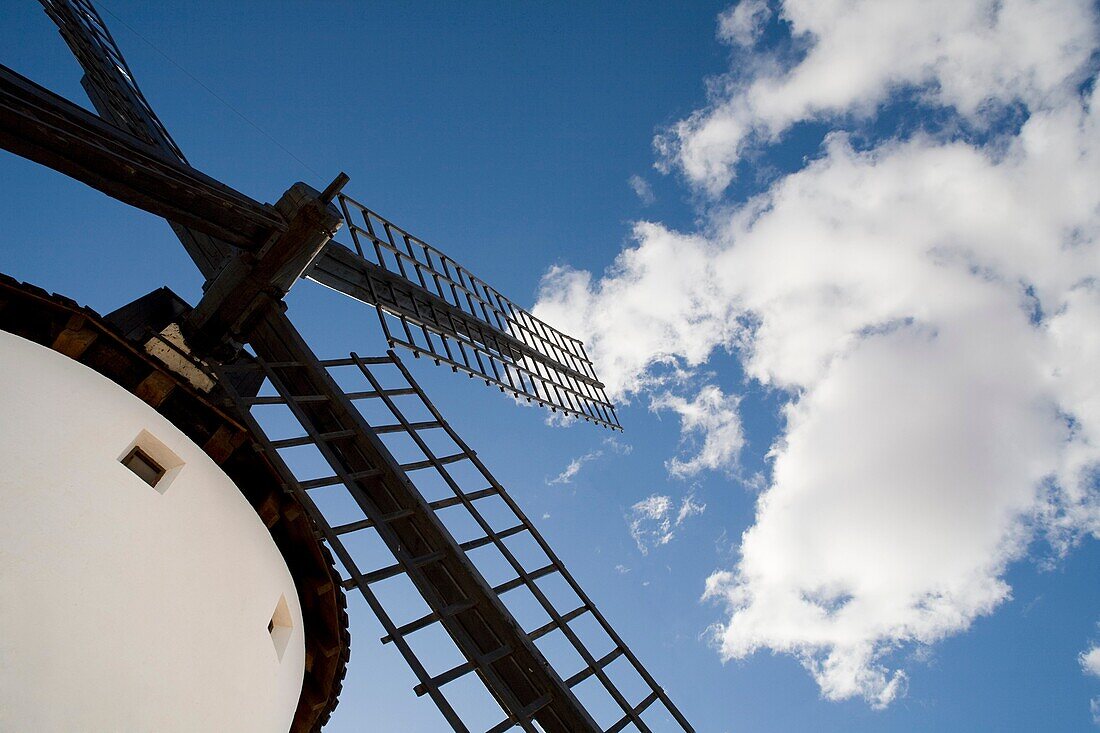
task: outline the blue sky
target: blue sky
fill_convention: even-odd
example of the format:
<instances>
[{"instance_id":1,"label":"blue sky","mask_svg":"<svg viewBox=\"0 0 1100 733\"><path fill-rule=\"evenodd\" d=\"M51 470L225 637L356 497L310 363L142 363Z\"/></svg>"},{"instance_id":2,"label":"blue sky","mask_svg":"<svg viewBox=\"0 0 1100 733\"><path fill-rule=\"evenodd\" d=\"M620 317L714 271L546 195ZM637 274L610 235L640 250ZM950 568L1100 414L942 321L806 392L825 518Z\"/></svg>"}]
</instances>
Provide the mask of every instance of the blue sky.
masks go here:
<instances>
[{"instance_id":1,"label":"blue sky","mask_svg":"<svg viewBox=\"0 0 1100 733\"><path fill-rule=\"evenodd\" d=\"M1095 290L1095 128L1089 107L1096 45L1095 7L1067 1L1031 18L1020 4L949 3L938 11L899 1L886 13L790 2L781 14L758 3L628 4L280 4L199 2L168 6L113 0L99 6L148 98L194 165L259 199L273 201L296 179L321 186L342 169L352 177L347 192L450 254L521 304L534 305L583 337L623 401L620 445L604 429L547 426L544 415L442 370L412 363L429 394L536 522L584 586L700 731L875 730L1089 730L1100 678L1084 674L1079 655L1100 639L1096 481ZM6 153L0 157L5 233L0 270L106 312L164 283L194 302L202 282L165 223ZM334 732L396 719L409 732L442 729L434 707L410 694L413 680L363 608L353 606L354 653ZM3 63L83 105L77 65L36 3L1 1ZM289 297L291 313L322 355L381 350L376 319L365 307L304 282ZM1039 300L1037 324L1017 312L1028 296ZM568 482L553 479L588 455Z\"/></svg>"}]
</instances>

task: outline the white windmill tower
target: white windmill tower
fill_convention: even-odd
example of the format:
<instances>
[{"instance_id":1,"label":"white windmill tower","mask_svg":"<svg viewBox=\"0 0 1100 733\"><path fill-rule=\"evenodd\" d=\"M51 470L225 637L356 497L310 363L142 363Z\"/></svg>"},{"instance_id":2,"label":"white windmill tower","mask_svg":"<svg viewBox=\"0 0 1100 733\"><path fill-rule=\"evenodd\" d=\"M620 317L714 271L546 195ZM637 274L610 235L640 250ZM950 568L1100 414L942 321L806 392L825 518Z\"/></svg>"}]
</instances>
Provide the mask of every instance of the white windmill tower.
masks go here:
<instances>
[{"instance_id":1,"label":"white windmill tower","mask_svg":"<svg viewBox=\"0 0 1100 733\"><path fill-rule=\"evenodd\" d=\"M11 279L0 280L0 396L7 407L0 444L0 565L5 593L0 609L0 730L317 731L327 720L340 692L349 648L344 591L359 592L419 681L413 692L430 697L452 730L581 732L692 728L505 490L436 409L395 354L319 360L286 317L282 297L301 277L318 281L377 308L386 340L525 399L616 429L618 421L581 343L533 317L439 251L342 194L343 174L321 193L299 182L272 205L261 204L191 168L143 96L101 18L88 0L40 0L86 72L83 82L98 118L0 65L0 146L55 169L132 205L166 218L206 279L203 298L194 308L163 288L105 316ZM409 642L428 628L441 633L464 661L448 669L432 669ZM379 583L404 582L422 602L419 615L399 617L374 592ZM476 723L456 710L451 683L473 680L484 698ZM572 646L583 666L561 670L547 660L541 646L551 638ZM327 470L307 476L289 453L310 449ZM564 608L545 592L548 578L565 584L574 600ZM292 431L277 433L259 412L280 409ZM386 551L385 563L371 562L359 549L367 538ZM455 514L478 531L468 539L455 536ZM522 595L538 612L519 621L515 602ZM640 681L631 696L623 691L626 676ZM346 224L350 246L332 239ZM379 729L400 729L400 721L379 721ZM490 582L490 565L507 574Z\"/></svg>"},{"instance_id":2,"label":"white windmill tower","mask_svg":"<svg viewBox=\"0 0 1100 733\"><path fill-rule=\"evenodd\" d=\"M118 324L66 300L4 278L0 283L0 398L6 406L0 424L0 511L7 518L0 533L0 731L308 731L323 723L336 700L348 653L347 618L337 576L301 505L278 489L279 478L252 449L249 433L207 399L201 373L191 373L197 386L124 337Z\"/></svg>"}]
</instances>

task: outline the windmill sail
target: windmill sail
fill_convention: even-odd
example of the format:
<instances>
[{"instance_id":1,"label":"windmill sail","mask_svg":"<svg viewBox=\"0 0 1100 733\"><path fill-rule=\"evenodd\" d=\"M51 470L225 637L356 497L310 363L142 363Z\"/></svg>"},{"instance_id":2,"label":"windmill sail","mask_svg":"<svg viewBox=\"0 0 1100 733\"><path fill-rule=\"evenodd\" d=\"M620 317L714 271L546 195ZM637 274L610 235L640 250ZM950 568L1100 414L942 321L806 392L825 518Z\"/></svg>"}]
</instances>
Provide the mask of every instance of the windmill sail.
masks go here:
<instances>
[{"instance_id":1,"label":"windmill sail","mask_svg":"<svg viewBox=\"0 0 1100 733\"><path fill-rule=\"evenodd\" d=\"M345 589L358 589L387 631L382 641L394 645L417 677L416 694L431 697L453 730L580 732L692 728L591 601L512 498L438 412L395 354L318 361L281 315L269 318L252 342L259 357L221 368L221 380L263 444L269 459L288 476L288 486L311 512L317 527L343 566ZM470 680L482 686L498 709L498 721L474 721L448 690L458 688L466 699ZM435 670L416 652L416 639L442 633L459 655L452 666ZM400 578L411 584L419 599L420 611L402 605L403 617L387 606L379 587ZM570 649L577 668L568 668L547 650L562 647ZM280 428L260 413L274 407L289 413ZM268 387L258 391L235 386L262 382ZM315 454L315 463L294 454L304 449ZM569 600L551 594L555 582Z\"/></svg>"},{"instance_id":2,"label":"windmill sail","mask_svg":"<svg viewBox=\"0 0 1100 733\"><path fill-rule=\"evenodd\" d=\"M534 317L437 249L415 237L354 200L341 195L340 202L354 244L350 248L331 241L319 255L308 277L376 307L389 344L403 347L481 379L503 391L596 424L621 429L620 423L582 343ZM183 163L186 159L144 97L105 23L89 0L40 0L85 71L84 87L101 117ZM232 245L202 232L173 222L173 229L206 278L214 278L234 252Z\"/></svg>"},{"instance_id":3,"label":"windmill sail","mask_svg":"<svg viewBox=\"0 0 1100 733\"><path fill-rule=\"evenodd\" d=\"M279 307L259 309L246 337L257 357L216 367L219 385L261 441L268 459L309 512L318 530L344 567L344 589L358 589L417 678L416 693L431 697L453 730L578 732L692 728L604 618L513 500L428 400L395 356L319 361ZM619 424L582 344L533 317L439 251L352 200L339 199L353 239L352 247L329 243L317 257L309 276L376 307L389 341L525 398L603 425ZM173 175L202 193L178 204L182 213L205 222L199 202L231 201L248 215L235 243L244 247L268 230L278 231L283 220L250 200L196 176L175 145L141 93L107 29L88 0L40 0L87 72L85 86L102 119L65 118L111 144L112 156L87 166L100 177L156 151L160 166L147 165L148 187L171 194ZM240 250L224 240L174 222L173 227L209 284L232 282ZM80 136L42 135L38 125L17 125L0 138L18 152L37 139L45 163L74 176L52 159L65 157L66 141ZM476 721L451 691L473 682L481 687L499 715L492 721ZM417 647L418 638L440 633L457 655L453 664L436 669ZM270 435L255 413L264 408L283 408L296 433ZM422 609L395 608L382 586L404 580ZM64 105L16 82L10 99L34 101L51 116ZM336 371L349 370L362 381L358 388L344 385ZM313 451L315 472L289 452ZM214 295L234 295L229 288L209 288L199 309ZM121 137L107 134L103 120L125 132ZM573 655L564 659L551 649L557 644ZM0 93L0 106L8 118L11 107ZM251 389L267 380L268 393ZM550 590L555 582L568 600ZM403 439L405 456L392 441Z\"/></svg>"},{"instance_id":4,"label":"windmill sail","mask_svg":"<svg viewBox=\"0 0 1100 733\"><path fill-rule=\"evenodd\" d=\"M608 427L620 428L619 421L581 341L562 333L520 307L438 249L411 234L351 198L341 195L339 199L353 244L349 247L332 241L308 273L308 277L376 307L389 345L398 345L479 378L501 390L576 417Z\"/></svg>"},{"instance_id":5,"label":"windmill sail","mask_svg":"<svg viewBox=\"0 0 1100 733\"><path fill-rule=\"evenodd\" d=\"M62 36L87 74L82 83L97 110L108 121L183 162L185 158L139 89L126 62L104 22L89 0L40 0L46 12L58 26Z\"/></svg>"},{"instance_id":6,"label":"windmill sail","mask_svg":"<svg viewBox=\"0 0 1100 733\"><path fill-rule=\"evenodd\" d=\"M186 164L187 160L143 95L110 32L90 0L39 0L85 72L82 84L92 103L102 118L141 140L171 158ZM175 221L169 220L174 232L205 277L212 278L219 272L234 252L234 247L222 239Z\"/></svg>"}]
</instances>

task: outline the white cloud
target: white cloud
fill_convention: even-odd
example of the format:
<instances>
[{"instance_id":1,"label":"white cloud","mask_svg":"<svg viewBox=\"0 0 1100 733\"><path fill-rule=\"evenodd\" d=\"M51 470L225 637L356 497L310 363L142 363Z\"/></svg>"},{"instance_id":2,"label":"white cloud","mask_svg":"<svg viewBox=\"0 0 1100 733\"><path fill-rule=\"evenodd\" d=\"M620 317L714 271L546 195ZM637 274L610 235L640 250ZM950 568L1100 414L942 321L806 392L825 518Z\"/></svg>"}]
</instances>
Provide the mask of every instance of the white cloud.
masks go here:
<instances>
[{"instance_id":1,"label":"white cloud","mask_svg":"<svg viewBox=\"0 0 1100 733\"><path fill-rule=\"evenodd\" d=\"M551 268L543 278L535 315L584 341L612 398L620 400L639 390L664 381L647 370L654 365L676 365L697 366L704 362L716 344L731 341L737 330L736 311L727 294L719 289L712 265L720 250L703 237L677 234L657 224L644 222L634 225L635 246L620 253L607 277L594 283L590 273L562 267Z\"/></svg>"},{"instance_id":2,"label":"white cloud","mask_svg":"<svg viewBox=\"0 0 1100 733\"><path fill-rule=\"evenodd\" d=\"M747 202L712 204L699 234L678 233L651 221L634 226L634 240L602 278L562 268L547 273L537 314L584 337L616 397L667 390L668 370L696 370L717 348L735 351L750 381L786 392L783 433L772 449L772 481L759 495L754 523L743 535L737 566L709 578L706 594L729 611L713 638L724 659L744 658L761 649L793 654L810 671L829 700L859 696L880 707L904 693L908 679L892 655L903 646L928 645L963 630L1011 596L1003 572L1040 533L1059 556L1089 533L1100 535L1100 370L1100 191L1094 183L1100 166L1100 99L1076 92L1083 64L1096 45L1096 13L1088 2L856 2L791 0L781 11L809 49L794 66L759 62L721 84L710 106L679 125L673 154L691 181L714 194L724 187L747 139L769 141L800 120L865 118L899 88L919 88L926 104L952 107L955 122L979 126L999 106L1022 104L1029 114L1018 134L1002 133L979 145L952 134L952 126L858 150L842 132L827 137L820 157ZM635 505L647 549L673 530L671 501Z\"/></svg>"},{"instance_id":3,"label":"white cloud","mask_svg":"<svg viewBox=\"0 0 1100 733\"><path fill-rule=\"evenodd\" d=\"M789 24L798 46L806 48L804 59L792 66L757 58L752 75L732 74L715 82L713 103L680 123L658 142L658 148L694 182L715 195L727 186L746 144L774 141L794 124L805 119L826 119L840 115L871 116L882 102L900 89L912 89L929 102L956 110L968 122L978 124L1001 107L1020 101L1034 109L1056 103L1073 89L1067 82L1079 75L1094 44L1095 20L1090 0L1039 2L1031 0L785 0L780 15ZM743 12L740 5L722 16L719 35L733 43L743 43L754 7Z\"/></svg>"},{"instance_id":4,"label":"white cloud","mask_svg":"<svg viewBox=\"0 0 1100 733\"><path fill-rule=\"evenodd\" d=\"M696 501L693 495L687 495L682 501L675 520L675 526L679 527L683 524L685 520L693 516L701 515L706 510L706 505Z\"/></svg>"},{"instance_id":5,"label":"white cloud","mask_svg":"<svg viewBox=\"0 0 1100 733\"><path fill-rule=\"evenodd\" d=\"M689 517L701 515L707 506L696 501L693 495L688 495L683 498L677 508L669 496L654 494L632 505L628 521L630 533L642 555L647 555L651 549L668 544L674 537L676 532Z\"/></svg>"},{"instance_id":6,"label":"white cloud","mask_svg":"<svg viewBox=\"0 0 1100 733\"><path fill-rule=\"evenodd\" d=\"M564 470L558 475L552 479L547 479L546 483L550 485L571 483L585 464L600 458L604 456L604 449L596 449L571 460ZM616 454L629 455L633 449L631 445L613 435L604 439L603 444L607 449Z\"/></svg>"},{"instance_id":7,"label":"white cloud","mask_svg":"<svg viewBox=\"0 0 1100 733\"><path fill-rule=\"evenodd\" d=\"M544 424L550 427L566 428L574 426L580 422L580 418L575 415L561 411L554 410L547 412L544 418ZM515 398L517 403L530 408L530 403L519 398Z\"/></svg>"},{"instance_id":8,"label":"white cloud","mask_svg":"<svg viewBox=\"0 0 1100 733\"><path fill-rule=\"evenodd\" d=\"M630 533L641 553L646 556L651 547L667 544L673 537L670 515L671 501L668 496L654 494L638 502L632 506L629 521Z\"/></svg>"},{"instance_id":9,"label":"white cloud","mask_svg":"<svg viewBox=\"0 0 1100 733\"><path fill-rule=\"evenodd\" d=\"M724 395L721 389L713 385L707 385L700 389L694 398L689 400L666 392L655 396L649 405L653 411L668 409L679 414L681 421L681 434L685 439L701 436L701 443L696 454L688 459L674 458L666 463L671 474L682 478L692 476L703 470L733 469L744 442L744 436L738 410L739 397Z\"/></svg>"},{"instance_id":10,"label":"white cloud","mask_svg":"<svg viewBox=\"0 0 1100 733\"><path fill-rule=\"evenodd\" d=\"M719 25L718 34L720 38L735 46L751 47L762 32L763 24L772 16L766 0L740 0L736 4L722 13L719 17Z\"/></svg>"},{"instance_id":11,"label":"white cloud","mask_svg":"<svg viewBox=\"0 0 1100 733\"><path fill-rule=\"evenodd\" d=\"M765 489L768 484L767 478L764 473L758 471L749 477L741 479L742 486L749 492L757 493Z\"/></svg>"},{"instance_id":12,"label":"white cloud","mask_svg":"<svg viewBox=\"0 0 1100 733\"><path fill-rule=\"evenodd\" d=\"M546 481L547 485L562 484L570 484L577 475L585 463L597 459L603 455L602 450L595 450L573 459L559 475L552 479Z\"/></svg>"},{"instance_id":13,"label":"white cloud","mask_svg":"<svg viewBox=\"0 0 1100 733\"><path fill-rule=\"evenodd\" d=\"M1079 655L1079 662L1084 673L1100 677L1100 646L1094 646Z\"/></svg>"},{"instance_id":14,"label":"white cloud","mask_svg":"<svg viewBox=\"0 0 1100 733\"><path fill-rule=\"evenodd\" d=\"M628 179L628 183L631 188L642 204L647 206L655 202L656 199L649 182L640 176L635 174Z\"/></svg>"},{"instance_id":15,"label":"white cloud","mask_svg":"<svg viewBox=\"0 0 1100 733\"><path fill-rule=\"evenodd\" d=\"M602 443L615 453L622 455L628 455L632 453L633 449L632 445L623 441L614 435L611 435L603 440Z\"/></svg>"}]
</instances>

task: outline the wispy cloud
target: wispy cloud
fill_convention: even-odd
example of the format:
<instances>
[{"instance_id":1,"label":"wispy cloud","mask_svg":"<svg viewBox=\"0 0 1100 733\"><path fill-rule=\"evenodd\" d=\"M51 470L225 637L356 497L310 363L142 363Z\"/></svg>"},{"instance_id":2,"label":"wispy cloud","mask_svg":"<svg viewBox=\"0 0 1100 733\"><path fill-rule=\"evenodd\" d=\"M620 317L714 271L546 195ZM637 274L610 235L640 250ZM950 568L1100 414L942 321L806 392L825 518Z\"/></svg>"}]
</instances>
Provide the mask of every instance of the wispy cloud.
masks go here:
<instances>
[{"instance_id":1,"label":"wispy cloud","mask_svg":"<svg viewBox=\"0 0 1100 733\"><path fill-rule=\"evenodd\" d=\"M677 507L668 495L653 494L633 505L627 518L630 534L642 555L648 555L649 551L672 541L676 532L690 517L700 515L705 511L706 505L696 501L693 495L688 495L683 498Z\"/></svg>"},{"instance_id":2,"label":"wispy cloud","mask_svg":"<svg viewBox=\"0 0 1100 733\"><path fill-rule=\"evenodd\" d=\"M595 450L573 459L562 472L552 479L545 481L548 485L572 483L573 480L585 464L602 456L603 450Z\"/></svg>"},{"instance_id":3,"label":"wispy cloud","mask_svg":"<svg viewBox=\"0 0 1100 733\"><path fill-rule=\"evenodd\" d=\"M655 202L656 199L651 186L648 181L636 174L627 179L630 187L642 204L648 206Z\"/></svg>"},{"instance_id":4,"label":"wispy cloud","mask_svg":"<svg viewBox=\"0 0 1100 733\"><path fill-rule=\"evenodd\" d=\"M604 438L603 443L607 448L615 453L622 455L627 455L631 454L633 450L633 446L614 435Z\"/></svg>"},{"instance_id":5,"label":"wispy cloud","mask_svg":"<svg viewBox=\"0 0 1100 733\"><path fill-rule=\"evenodd\" d=\"M698 443L695 454L687 459L676 457L666 463L669 472L680 478L690 477L704 470L732 469L744 444L745 439L738 411L739 397L724 395L721 389L713 385L707 385L700 389L694 397L689 399L666 392L656 396L651 400L650 407L653 411L670 410L680 415L682 441Z\"/></svg>"},{"instance_id":6,"label":"wispy cloud","mask_svg":"<svg viewBox=\"0 0 1100 733\"><path fill-rule=\"evenodd\" d=\"M548 485L572 483L573 480L581 470L585 464L597 460L605 455L605 449L596 449L573 459L559 475L546 481ZM606 449L614 454L629 455L633 449L631 445L614 436L608 436L602 443Z\"/></svg>"},{"instance_id":7,"label":"wispy cloud","mask_svg":"<svg viewBox=\"0 0 1100 733\"><path fill-rule=\"evenodd\" d=\"M706 505L696 501L693 495L684 496L676 517L675 526L680 527L689 517L701 515L706 510Z\"/></svg>"}]
</instances>

